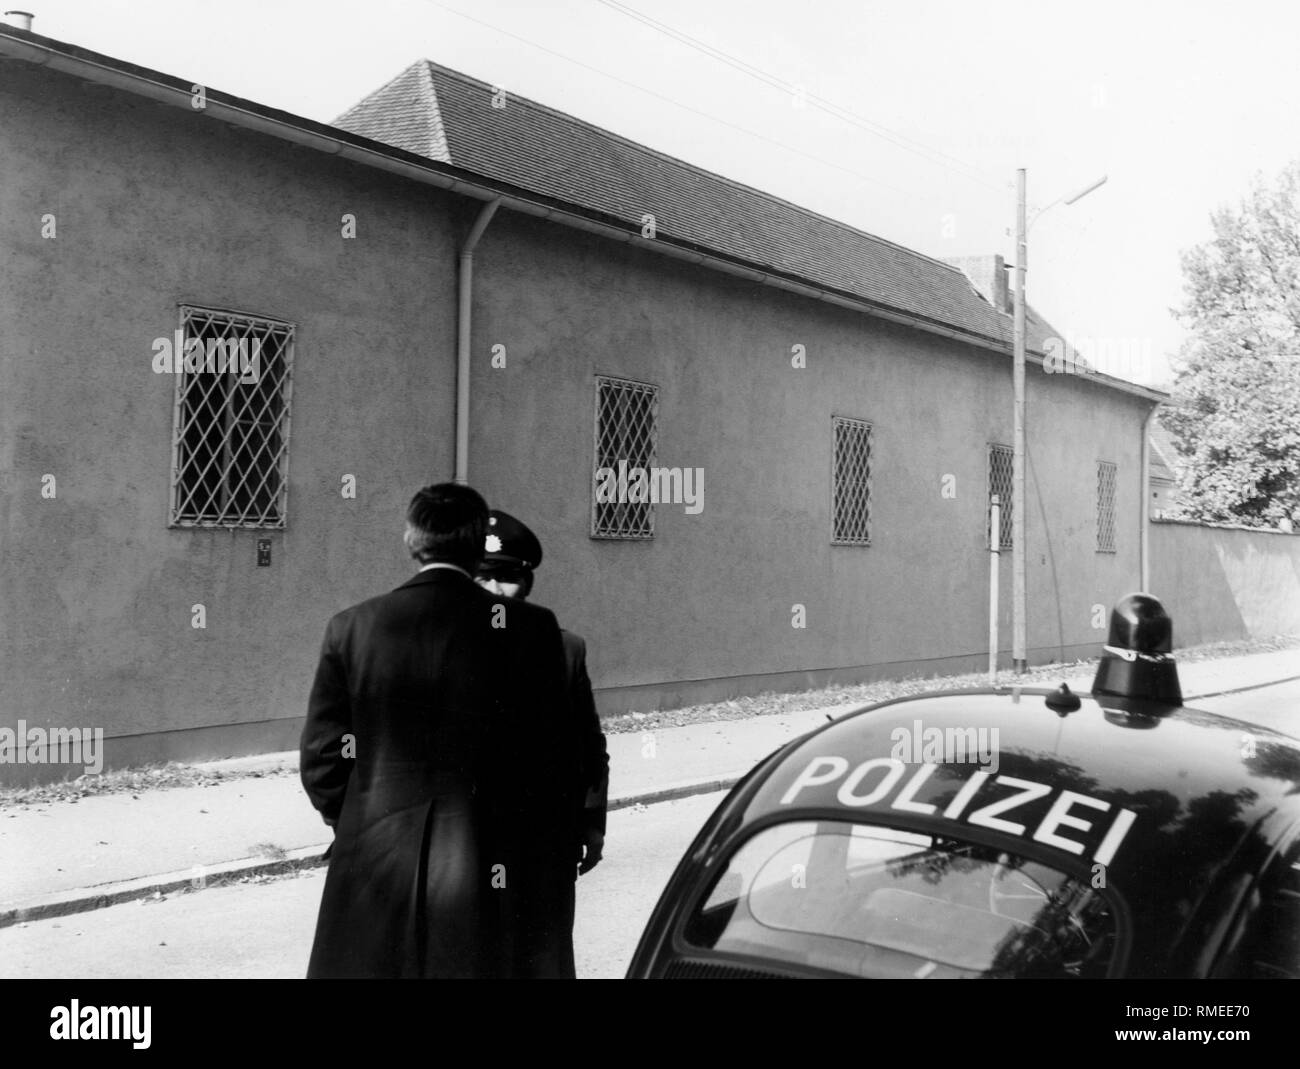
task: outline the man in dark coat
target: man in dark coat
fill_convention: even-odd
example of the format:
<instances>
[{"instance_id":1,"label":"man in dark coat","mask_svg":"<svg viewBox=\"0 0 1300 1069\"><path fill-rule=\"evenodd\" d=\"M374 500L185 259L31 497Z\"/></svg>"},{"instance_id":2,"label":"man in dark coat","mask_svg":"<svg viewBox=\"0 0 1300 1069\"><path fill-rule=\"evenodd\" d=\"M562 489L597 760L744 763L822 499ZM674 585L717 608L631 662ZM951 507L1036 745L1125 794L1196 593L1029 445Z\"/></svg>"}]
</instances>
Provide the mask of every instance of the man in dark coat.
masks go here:
<instances>
[{"instance_id":1,"label":"man in dark coat","mask_svg":"<svg viewBox=\"0 0 1300 1069\"><path fill-rule=\"evenodd\" d=\"M308 795L335 834L308 972L309 977L465 977L566 975L565 934L552 916L548 864L567 836L567 810L577 766L559 628L548 609L494 596L472 582L487 530L487 504L469 487L443 483L417 492L407 512L406 544L422 570L402 587L335 615L327 627L301 742L301 776Z\"/></svg>"},{"instance_id":2,"label":"man in dark coat","mask_svg":"<svg viewBox=\"0 0 1300 1069\"><path fill-rule=\"evenodd\" d=\"M562 628L566 679L581 763L579 787L572 800L572 853L558 856L554 876L559 897L556 906L569 937L565 961L566 975L574 975L571 935L575 916L575 874L589 872L602 858L606 820L609 763L607 749L586 665L586 644L581 636ZM541 563L543 549L533 531L515 517L500 510L492 510L478 580L490 592L523 600L531 593L535 570Z\"/></svg>"}]
</instances>

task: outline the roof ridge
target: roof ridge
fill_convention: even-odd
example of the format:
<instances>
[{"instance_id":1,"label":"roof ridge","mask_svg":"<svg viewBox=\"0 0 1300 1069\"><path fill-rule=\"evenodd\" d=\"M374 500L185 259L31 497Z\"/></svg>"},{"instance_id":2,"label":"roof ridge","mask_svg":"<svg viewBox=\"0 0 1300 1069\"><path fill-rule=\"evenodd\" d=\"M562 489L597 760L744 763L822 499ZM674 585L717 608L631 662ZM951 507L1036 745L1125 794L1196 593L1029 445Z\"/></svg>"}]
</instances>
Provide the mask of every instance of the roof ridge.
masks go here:
<instances>
[{"instance_id":1,"label":"roof ridge","mask_svg":"<svg viewBox=\"0 0 1300 1069\"><path fill-rule=\"evenodd\" d=\"M426 59L417 59L399 72L387 82L366 94L328 123L328 125L337 126L349 115L408 75L411 71L424 66L431 62Z\"/></svg>"},{"instance_id":2,"label":"roof ridge","mask_svg":"<svg viewBox=\"0 0 1300 1069\"><path fill-rule=\"evenodd\" d=\"M443 119L441 106L429 62L425 60L421 65L420 78L422 90L426 96L429 109L426 132L429 138L429 155L433 158L438 158L435 154L440 145L444 162L453 163L451 146Z\"/></svg>"},{"instance_id":3,"label":"roof ridge","mask_svg":"<svg viewBox=\"0 0 1300 1069\"><path fill-rule=\"evenodd\" d=\"M382 100L387 93L408 78L414 77L414 88L421 105L417 118L418 126L419 154L431 159L452 163L450 148L429 60L421 58L410 64L388 82L374 90L333 120L332 124L348 130L351 117L363 113L376 101Z\"/></svg>"},{"instance_id":4,"label":"roof ridge","mask_svg":"<svg viewBox=\"0 0 1300 1069\"><path fill-rule=\"evenodd\" d=\"M964 276L960 269L937 258L854 226L763 190L641 143L568 113L525 96L508 91L512 102L518 101L567 121L579 123L600 135L689 170L712 178L836 227L843 229ZM497 88L482 80L426 58L422 61L430 68L464 83L490 89ZM436 85L434 95L436 101Z\"/></svg>"}]
</instances>

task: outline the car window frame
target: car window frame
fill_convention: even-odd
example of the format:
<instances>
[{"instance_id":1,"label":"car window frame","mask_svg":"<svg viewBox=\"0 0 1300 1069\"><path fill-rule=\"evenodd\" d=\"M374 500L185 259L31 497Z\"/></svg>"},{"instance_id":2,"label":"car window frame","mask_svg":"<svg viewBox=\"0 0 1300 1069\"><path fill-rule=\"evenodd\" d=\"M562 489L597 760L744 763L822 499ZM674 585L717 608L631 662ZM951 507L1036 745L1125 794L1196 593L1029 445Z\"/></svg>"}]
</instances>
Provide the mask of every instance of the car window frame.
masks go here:
<instances>
[{"instance_id":1,"label":"car window frame","mask_svg":"<svg viewBox=\"0 0 1300 1069\"><path fill-rule=\"evenodd\" d=\"M768 970L779 968L849 979L846 974L779 960L700 947L686 940L686 925L705 901L737 852L758 835L772 827L788 823L829 821L849 825L882 828L931 836L944 833L934 822L891 811L886 819L871 819L875 814L822 806L790 809L764 815L742 825L723 843L714 846L673 917L667 943L673 958L723 961ZM962 823L956 830L961 834L944 836L999 850L1048 866L1068 877L1090 882L1092 866L1079 859L1048 850L1032 840L1013 837ZM1103 980L1123 977L1133 950L1133 917L1123 894L1109 885L1100 889L1116 924L1113 952Z\"/></svg>"}]
</instances>

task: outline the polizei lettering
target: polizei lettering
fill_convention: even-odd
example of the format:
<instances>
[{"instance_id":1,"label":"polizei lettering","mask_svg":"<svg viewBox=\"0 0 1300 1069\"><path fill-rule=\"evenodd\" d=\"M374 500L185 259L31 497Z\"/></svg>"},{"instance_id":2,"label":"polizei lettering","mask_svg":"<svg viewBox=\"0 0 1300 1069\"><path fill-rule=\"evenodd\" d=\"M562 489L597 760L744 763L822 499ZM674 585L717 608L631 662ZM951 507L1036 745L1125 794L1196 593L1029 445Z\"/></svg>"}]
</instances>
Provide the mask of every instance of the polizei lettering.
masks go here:
<instances>
[{"instance_id":1,"label":"polizei lettering","mask_svg":"<svg viewBox=\"0 0 1300 1069\"><path fill-rule=\"evenodd\" d=\"M1019 811L1054 794L1057 789L1046 784L976 769L962 784L941 812L936 804L917 801L915 796L941 766L930 763L909 766L895 757L872 758L851 769L848 759L833 754L813 758L781 797L780 805L791 805L808 789L837 785L834 802L851 810L872 806L996 830L1009 836L1024 837L1076 856L1084 856L1090 842L1101 838L1089 856L1098 864L1109 865L1137 817L1134 811L1122 808L1112 814L1112 803L1070 790L1060 790L1040 820L1030 821Z\"/></svg>"}]
</instances>

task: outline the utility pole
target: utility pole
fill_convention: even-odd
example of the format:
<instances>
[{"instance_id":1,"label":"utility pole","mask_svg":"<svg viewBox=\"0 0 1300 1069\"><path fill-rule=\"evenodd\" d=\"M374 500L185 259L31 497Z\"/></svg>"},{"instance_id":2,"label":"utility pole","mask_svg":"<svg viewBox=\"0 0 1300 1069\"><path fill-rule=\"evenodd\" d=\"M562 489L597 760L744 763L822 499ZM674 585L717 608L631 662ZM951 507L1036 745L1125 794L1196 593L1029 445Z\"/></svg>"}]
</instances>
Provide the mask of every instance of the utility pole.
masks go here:
<instances>
[{"instance_id":1,"label":"utility pole","mask_svg":"<svg viewBox=\"0 0 1300 1069\"><path fill-rule=\"evenodd\" d=\"M1026 208L1026 169L1017 169L1017 201L1016 278L1014 308L1014 343L1013 388L1014 392L1012 498L1012 586L1013 614L1012 655L1014 672L1022 675L1026 668L1025 531L1025 296L1027 241Z\"/></svg>"},{"instance_id":2,"label":"utility pole","mask_svg":"<svg viewBox=\"0 0 1300 1069\"><path fill-rule=\"evenodd\" d=\"M1026 352L1025 319L1026 312L1025 295L1027 260L1026 169L1017 169L1016 283L1014 297L1014 349L1013 353L1014 429L1012 485L1012 523L1013 621L1012 648L1013 670L1022 675L1027 667L1026 638L1026 605L1025 470L1026 466L1025 421L1025 372ZM1107 182L1107 176L1103 176L1071 196L1061 198L1035 213L1035 220L1051 207L1063 202L1069 206Z\"/></svg>"}]
</instances>

